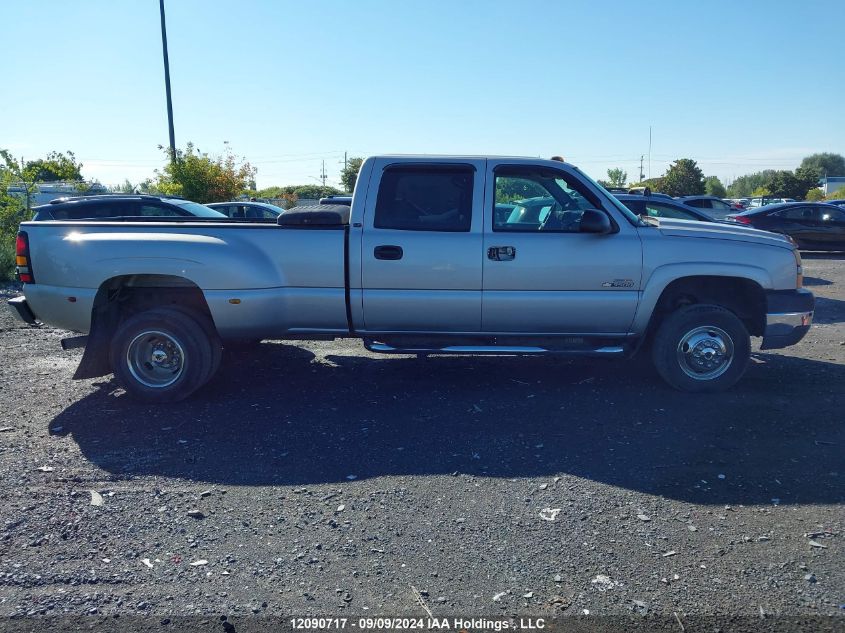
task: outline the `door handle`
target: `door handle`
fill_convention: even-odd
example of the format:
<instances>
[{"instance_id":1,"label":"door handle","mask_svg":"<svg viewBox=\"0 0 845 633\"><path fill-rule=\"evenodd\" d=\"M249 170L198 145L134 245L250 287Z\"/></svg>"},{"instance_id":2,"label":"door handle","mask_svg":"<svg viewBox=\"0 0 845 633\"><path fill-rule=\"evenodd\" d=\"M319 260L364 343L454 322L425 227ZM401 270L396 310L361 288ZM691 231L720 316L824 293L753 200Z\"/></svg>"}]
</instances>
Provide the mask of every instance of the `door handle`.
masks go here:
<instances>
[{"instance_id":1,"label":"door handle","mask_svg":"<svg viewBox=\"0 0 845 633\"><path fill-rule=\"evenodd\" d=\"M381 260L400 260L403 256L403 251L402 247L394 245L382 245L374 247L374 258Z\"/></svg>"},{"instance_id":2,"label":"door handle","mask_svg":"<svg viewBox=\"0 0 845 633\"><path fill-rule=\"evenodd\" d=\"M515 247L511 246L493 246L488 248L487 255L488 259L495 261L509 261L514 260L516 253Z\"/></svg>"}]
</instances>

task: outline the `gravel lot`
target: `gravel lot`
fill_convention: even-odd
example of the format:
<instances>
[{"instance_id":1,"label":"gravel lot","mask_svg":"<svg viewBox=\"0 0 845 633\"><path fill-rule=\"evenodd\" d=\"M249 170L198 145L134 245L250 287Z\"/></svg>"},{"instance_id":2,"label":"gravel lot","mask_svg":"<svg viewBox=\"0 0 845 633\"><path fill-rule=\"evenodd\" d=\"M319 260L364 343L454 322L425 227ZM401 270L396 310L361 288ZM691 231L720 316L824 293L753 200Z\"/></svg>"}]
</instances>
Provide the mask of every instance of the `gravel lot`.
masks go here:
<instances>
[{"instance_id":1,"label":"gravel lot","mask_svg":"<svg viewBox=\"0 0 845 633\"><path fill-rule=\"evenodd\" d=\"M806 255L806 283L818 296L816 325L801 345L785 350L755 354L746 378L728 394L692 395L670 391L646 362L571 361L558 358L386 357L369 354L354 340L296 345L274 342L227 351L219 375L189 401L157 408L129 401L110 378L75 382L70 379L81 352L60 349L61 330L23 327L0 308L0 486L3 506L0 545L0 616L43 614L152 614L158 620L169 616L336 615L452 615L657 614L690 618L707 614L837 616L837 629L845 619L845 255Z\"/></svg>"}]
</instances>

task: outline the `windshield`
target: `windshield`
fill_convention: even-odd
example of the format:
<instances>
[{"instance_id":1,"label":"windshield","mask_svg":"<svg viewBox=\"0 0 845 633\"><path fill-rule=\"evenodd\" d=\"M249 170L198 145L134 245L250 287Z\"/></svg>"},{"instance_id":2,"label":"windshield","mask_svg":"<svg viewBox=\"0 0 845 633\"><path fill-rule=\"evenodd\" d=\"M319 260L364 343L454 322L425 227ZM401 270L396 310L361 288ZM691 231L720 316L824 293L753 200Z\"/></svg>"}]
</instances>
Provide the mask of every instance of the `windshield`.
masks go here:
<instances>
[{"instance_id":1,"label":"windshield","mask_svg":"<svg viewBox=\"0 0 845 633\"><path fill-rule=\"evenodd\" d=\"M198 217L215 218L226 218L229 217L220 212L201 204L190 201L184 200L169 199L168 202L181 207L193 215Z\"/></svg>"},{"instance_id":2,"label":"windshield","mask_svg":"<svg viewBox=\"0 0 845 633\"><path fill-rule=\"evenodd\" d=\"M611 193L605 188L595 181L582 171L576 168L579 174L602 192L612 203L617 210L624 215L629 222L635 226L652 226L644 221L623 204Z\"/></svg>"}]
</instances>

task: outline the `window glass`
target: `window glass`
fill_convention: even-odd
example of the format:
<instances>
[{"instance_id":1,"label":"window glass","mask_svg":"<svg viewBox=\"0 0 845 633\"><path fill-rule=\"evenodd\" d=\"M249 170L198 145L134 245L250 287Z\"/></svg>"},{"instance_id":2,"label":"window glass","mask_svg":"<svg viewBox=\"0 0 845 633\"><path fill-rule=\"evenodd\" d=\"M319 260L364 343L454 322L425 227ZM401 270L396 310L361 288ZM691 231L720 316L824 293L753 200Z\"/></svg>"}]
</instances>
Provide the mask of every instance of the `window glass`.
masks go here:
<instances>
[{"instance_id":1,"label":"window glass","mask_svg":"<svg viewBox=\"0 0 845 633\"><path fill-rule=\"evenodd\" d=\"M823 208L821 214L822 221L831 222L839 222L837 223L845 222L845 212L835 209Z\"/></svg>"},{"instance_id":2,"label":"window glass","mask_svg":"<svg viewBox=\"0 0 845 633\"><path fill-rule=\"evenodd\" d=\"M188 213L185 215L192 215L200 217L204 217L217 218L226 217L225 214L219 212L204 205L186 200L172 199L168 199L168 204L176 205Z\"/></svg>"},{"instance_id":3,"label":"window glass","mask_svg":"<svg viewBox=\"0 0 845 633\"><path fill-rule=\"evenodd\" d=\"M406 230L456 232L468 232L471 226L472 210L472 193L474 172L471 168L456 166L457 167L403 168L387 169L383 174L377 199L374 220L374 228Z\"/></svg>"},{"instance_id":4,"label":"window glass","mask_svg":"<svg viewBox=\"0 0 845 633\"><path fill-rule=\"evenodd\" d=\"M699 220L699 218L692 213L675 206L661 203L653 201L649 201L646 205L648 215L652 217L662 217L689 220Z\"/></svg>"},{"instance_id":5,"label":"window glass","mask_svg":"<svg viewBox=\"0 0 845 633\"><path fill-rule=\"evenodd\" d=\"M135 201L107 201L85 202L70 204L61 208L51 210L53 217L57 220L103 219L129 215L134 215L137 208Z\"/></svg>"},{"instance_id":6,"label":"window glass","mask_svg":"<svg viewBox=\"0 0 845 633\"><path fill-rule=\"evenodd\" d=\"M684 200L683 203L696 208L710 208L710 200L700 199L694 199L692 200Z\"/></svg>"},{"instance_id":7,"label":"window glass","mask_svg":"<svg viewBox=\"0 0 845 633\"><path fill-rule=\"evenodd\" d=\"M214 210L219 212L227 216L232 217L232 205L224 205L222 206L217 206L213 207Z\"/></svg>"},{"instance_id":8,"label":"window glass","mask_svg":"<svg viewBox=\"0 0 845 633\"><path fill-rule=\"evenodd\" d=\"M140 203L138 212L131 215L136 215L144 217L176 217L186 215L178 209L164 205L159 205L151 203Z\"/></svg>"},{"instance_id":9,"label":"window glass","mask_svg":"<svg viewBox=\"0 0 845 633\"><path fill-rule=\"evenodd\" d=\"M772 214L778 217L791 220L801 220L805 221L818 219L818 215L813 207L791 207Z\"/></svg>"},{"instance_id":10,"label":"window glass","mask_svg":"<svg viewBox=\"0 0 845 633\"><path fill-rule=\"evenodd\" d=\"M493 230L527 232L535 231L552 232L580 232L580 221L584 210L597 207L586 196L582 185L568 179L560 172L533 172L520 170L510 173L506 170L496 171L495 186L495 202Z\"/></svg>"},{"instance_id":11,"label":"window glass","mask_svg":"<svg viewBox=\"0 0 845 633\"><path fill-rule=\"evenodd\" d=\"M624 200L623 203L630 210L638 215L646 214L646 209L644 201L638 200Z\"/></svg>"}]
</instances>

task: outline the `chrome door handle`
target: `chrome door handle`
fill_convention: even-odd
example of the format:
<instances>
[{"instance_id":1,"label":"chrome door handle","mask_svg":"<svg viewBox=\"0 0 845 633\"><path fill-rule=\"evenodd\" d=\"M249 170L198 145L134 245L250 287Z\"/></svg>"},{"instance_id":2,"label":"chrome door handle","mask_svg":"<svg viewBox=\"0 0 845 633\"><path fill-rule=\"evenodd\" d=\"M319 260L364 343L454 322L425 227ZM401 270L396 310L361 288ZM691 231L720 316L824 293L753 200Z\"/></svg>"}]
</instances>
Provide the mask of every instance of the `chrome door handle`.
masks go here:
<instances>
[{"instance_id":1,"label":"chrome door handle","mask_svg":"<svg viewBox=\"0 0 845 633\"><path fill-rule=\"evenodd\" d=\"M514 260L516 253L515 247L511 246L493 246L488 248L487 255L488 259L495 261L509 261Z\"/></svg>"}]
</instances>

